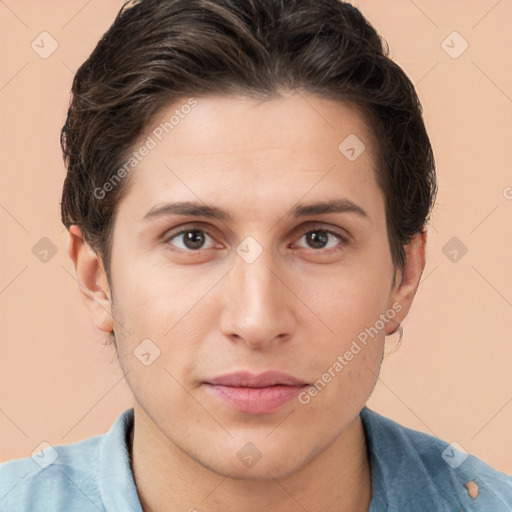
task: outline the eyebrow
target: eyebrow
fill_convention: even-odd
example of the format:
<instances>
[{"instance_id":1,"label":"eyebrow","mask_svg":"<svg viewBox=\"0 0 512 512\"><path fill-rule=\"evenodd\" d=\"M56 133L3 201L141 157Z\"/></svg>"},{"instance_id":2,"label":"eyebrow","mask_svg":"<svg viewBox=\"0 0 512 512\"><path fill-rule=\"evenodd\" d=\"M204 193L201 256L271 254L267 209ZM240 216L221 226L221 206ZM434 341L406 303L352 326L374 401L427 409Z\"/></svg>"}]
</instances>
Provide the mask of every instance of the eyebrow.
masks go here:
<instances>
[{"instance_id":1,"label":"eyebrow","mask_svg":"<svg viewBox=\"0 0 512 512\"><path fill-rule=\"evenodd\" d=\"M151 219L175 214L180 215L211 218L223 221L230 221L234 218L228 211L221 208L195 202L187 201L162 204L158 204L151 208L144 216L142 220ZM295 219L314 215L334 213L353 213L362 218L367 219L370 217L365 210L350 200L345 198L341 198L335 200L323 201L307 204L301 204L296 206L286 215Z\"/></svg>"}]
</instances>

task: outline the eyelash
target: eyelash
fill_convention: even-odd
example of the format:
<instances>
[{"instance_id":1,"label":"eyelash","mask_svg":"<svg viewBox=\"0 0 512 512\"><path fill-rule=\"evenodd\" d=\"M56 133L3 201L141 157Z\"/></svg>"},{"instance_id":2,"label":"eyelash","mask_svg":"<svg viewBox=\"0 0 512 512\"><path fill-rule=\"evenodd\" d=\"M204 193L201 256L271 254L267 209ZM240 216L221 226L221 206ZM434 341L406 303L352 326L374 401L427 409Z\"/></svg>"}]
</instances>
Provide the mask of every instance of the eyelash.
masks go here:
<instances>
[{"instance_id":1,"label":"eyelash","mask_svg":"<svg viewBox=\"0 0 512 512\"><path fill-rule=\"evenodd\" d=\"M342 250L344 246L348 245L350 241L348 237L339 232L328 229L320 225L316 226L309 226L300 232L298 238L299 240L305 235L311 232L320 231L331 235L337 238L341 241L341 247L326 249L310 249L311 251L316 252L330 253ZM205 234L214 239L211 233L200 224L192 224L176 232L172 232L165 237L164 243L171 246L170 241L175 238L186 233L197 231ZM209 249L199 249L195 250L191 249L171 249L183 253L197 254Z\"/></svg>"}]
</instances>

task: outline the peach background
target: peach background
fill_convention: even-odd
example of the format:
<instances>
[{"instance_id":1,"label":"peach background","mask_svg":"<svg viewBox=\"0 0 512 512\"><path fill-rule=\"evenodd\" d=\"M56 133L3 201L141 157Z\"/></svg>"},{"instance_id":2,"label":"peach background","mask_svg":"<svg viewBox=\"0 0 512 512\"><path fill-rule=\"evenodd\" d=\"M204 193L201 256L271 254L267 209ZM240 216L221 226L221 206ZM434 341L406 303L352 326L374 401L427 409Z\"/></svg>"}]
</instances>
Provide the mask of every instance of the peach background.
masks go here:
<instances>
[{"instance_id":1,"label":"peach background","mask_svg":"<svg viewBox=\"0 0 512 512\"><path fill-rule=\"evenodd\" d=\"M452 0L362 0L357 4L389 43L392 55L417 85L436 156L440 190L429 234L427 267L411 313L404 323L404 338L400 350L385 359L380 378L368 405L404 425L456 442L497 469L512 474L512 342L512 287L510 227L512 196L511 154L512 72L510 62L512 6L511 2ZM0 95L2 117L0 215L2 241L0 287L1 334L0 385L0 461L27 456L44 440L54 445L72 443L107 431L120 412L131 406L131 395L111 349L104 349L102 333L96 329L80 299L72 265L66 253L67 235L60 221L59 201L65 172L58 143L73 75L112 21L122 1L116 0L7 1L0 3L2 45ZM45 30L58 41L58 49L45 60L31 49L31 42ZM452 59L440 45L452 31L458 31L470 46L458 59ZM45 263L36 258L31 249L43 236L51 239L58 252ZM469 250L456 264L441 251L450 238L457 237Z\"/></svg>"}]
</instances>

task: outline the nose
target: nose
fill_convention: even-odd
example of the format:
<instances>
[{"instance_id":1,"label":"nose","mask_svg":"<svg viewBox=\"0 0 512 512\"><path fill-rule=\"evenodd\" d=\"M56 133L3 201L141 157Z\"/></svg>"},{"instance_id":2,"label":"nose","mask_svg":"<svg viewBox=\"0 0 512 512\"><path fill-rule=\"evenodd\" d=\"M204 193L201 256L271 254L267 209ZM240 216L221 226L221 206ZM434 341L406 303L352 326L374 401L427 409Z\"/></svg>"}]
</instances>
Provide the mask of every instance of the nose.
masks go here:
<instances>
[{"instance_id":1,"label":"nose","mask_svg":"<svg viewBox=\"0 0 512 512\"><path fill-rule=\"evenodd\" d=\"M227 276L223 284L224 304L221 321L221 330L223 334L235 342L244 342L252 348L264 348L270 345L283 342L292 338L296 329L297 317L295 310L298 300L289 286L282 266L277 265L270 249L265 249L256 260L249 263L241 257L234 255L234 266Z\"/></svg>"}]
</instances>

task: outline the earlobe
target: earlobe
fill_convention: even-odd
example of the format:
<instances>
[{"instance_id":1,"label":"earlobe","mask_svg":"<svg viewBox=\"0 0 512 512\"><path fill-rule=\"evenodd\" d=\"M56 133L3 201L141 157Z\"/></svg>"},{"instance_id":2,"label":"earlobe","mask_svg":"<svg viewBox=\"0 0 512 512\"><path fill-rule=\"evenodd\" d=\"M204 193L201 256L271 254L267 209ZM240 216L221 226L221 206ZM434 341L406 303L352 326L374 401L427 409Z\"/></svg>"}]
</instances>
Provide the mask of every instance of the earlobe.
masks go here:
<instances>
[{"instance_id":1,"label":"earlobe","mask_svg":"<svg viewBox=\"0 0 512 512\"><path fill-rule=\"evenodd\" d=\"M98 328L105 332L109 332L113 331L113 321L111 313L111 296L105 271L101 259L96 253L85 241L80 228L76 225L71 225L68 231L69 236L68 243L68 253L74 265L76 277L78 282L80 293L84 302L92 315L95 323Z\"/></svg>"},{"instance_id":2,"label":"earlobe","mask_svg":"<svg viewBox=\"0 0 512 512\"><path fill-rule=\"evenodd\" d=\"M414 235L410 243L404 247L405 251L405 261L403 271L397 272L395 285L390 297L390 308L394 304L399 304L401 307L399 312L386 328L386 335L392 334L399 324L404 320L408 313L419 285L420 281L425 265L426 229L421 232Z\"/></svg>"}]
</instances>

